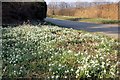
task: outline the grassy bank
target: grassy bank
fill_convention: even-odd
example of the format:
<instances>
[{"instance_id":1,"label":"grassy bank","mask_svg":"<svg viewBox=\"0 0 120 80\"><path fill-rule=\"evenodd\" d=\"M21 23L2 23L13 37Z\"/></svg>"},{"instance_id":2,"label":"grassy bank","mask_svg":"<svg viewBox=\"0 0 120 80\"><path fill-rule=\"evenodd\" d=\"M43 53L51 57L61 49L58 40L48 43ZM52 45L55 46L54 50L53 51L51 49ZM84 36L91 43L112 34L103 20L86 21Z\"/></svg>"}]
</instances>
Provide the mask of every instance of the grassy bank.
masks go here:
<instances>
[{"instance_id":1,"label":"grassy bank","mask_svg":"<svg viewBox=\"0 0 120 80\"><path fill-rule=\"evenodd\" d=\"M119 24L120 22L120 20L113 20L100 18L81 18L69 16L48 16L48 17L61 19L64 20L78 21L81 22L91 22L96 23L109 24Z\"/></svg>"},{"instance_id":2,"label":"grassy bank","mask_svg":"<svg viewBox=\"0 0 120 80\"><path fill-rule=\"evenodd\" d=\"M21 26L7 28L3 28L3 35L2 39L3 49L3 53L2 55L4 63L3 64L3 72L4 76L9 77L28 77L45 78L45 77L49 79L71 78L84 79L97 79L95 80L102 78L115 78L116 76L116 67L117 57L118 51L117 53L118 47L119 45L117 40L104 36L100 34L96 34L87 32L83 32L83 31L64 28L59 28L61 27L47 25L43 26L40 25L38 26L23 25Z\"/></svg>"}]
</instances>

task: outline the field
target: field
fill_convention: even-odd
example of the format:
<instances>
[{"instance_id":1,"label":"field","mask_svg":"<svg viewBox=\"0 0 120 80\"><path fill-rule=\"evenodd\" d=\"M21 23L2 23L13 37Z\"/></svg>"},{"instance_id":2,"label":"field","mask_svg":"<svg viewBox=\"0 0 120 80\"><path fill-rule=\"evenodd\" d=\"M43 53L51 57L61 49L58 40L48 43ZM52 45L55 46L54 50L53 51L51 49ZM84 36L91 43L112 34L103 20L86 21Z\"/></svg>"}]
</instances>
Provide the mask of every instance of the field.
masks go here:
<instances>
[{"instance_id":1,"label":"field","mask_svg":"<svg viewBox=\"0 0 120 80\"><path fill-rule=\"evenodd\" d=\"M103 35L95 33L91 33L83 31L64 28L61 28L57 26L43 25L36 26L30 25L22 25L15 27L3 28L3 34L2 41L3 49L2 47L3 53L2 52L3 64L3 73L4 77L12 77L10 78L17 77L25 77L32 78L30 77L39 78L45 78L45 77L49 79L71 78L84 79L93 79L110 78L114 78L118 76L116 76L117 66L117 60L118 48L120 45L118 44L118 40L113 39Z\"/></svg>"},{"instance_id":2,"label":"field","mask_svg":"<svg viewBox=\"0 0 120 80\"><path fill-rule=\"evenodd\" d=\"M53 16L48 16L48 17L60 19L65 20L77 21L82 22L90 22L95 23L108 24L119 24L120 22L120 20L113 20L109 19L97 18L83 18L79 17L67 16L63 16L53 15L55 16L51 15Z\"/></svg>"}]
</instances>

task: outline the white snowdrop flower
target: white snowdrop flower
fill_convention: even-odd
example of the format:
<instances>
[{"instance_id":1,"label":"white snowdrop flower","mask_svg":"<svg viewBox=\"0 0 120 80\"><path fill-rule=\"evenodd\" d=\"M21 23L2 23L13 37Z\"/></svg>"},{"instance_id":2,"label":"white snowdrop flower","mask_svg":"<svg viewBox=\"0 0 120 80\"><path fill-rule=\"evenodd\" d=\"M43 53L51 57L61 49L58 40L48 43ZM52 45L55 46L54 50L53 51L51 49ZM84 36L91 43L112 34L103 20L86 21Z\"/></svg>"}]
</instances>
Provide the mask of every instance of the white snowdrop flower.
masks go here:
<instances>
[{"instance_id":1,"label":"white snowdrop flower","mask_svg":"<svg viewBox=\"0 0 120 80\"><path fill-rule=\"evenodd\" d=\"M59 64L59 68L60 67L63 65Z\"/></svg>"},{"instance_id":2,"label":"white snowdrop flower","mask_svg":"<svg viewBox=\"0 0 120 80\"><path fill-rule=\"evenodd\" d=\"M108 62L110 59L105 60Z\"/></svg>"},{"instance_id":3,"label":"white snowdrop flower","mask_svg":"<svg viewBox=\"0 0 120 80\"><path fill-rule=\"evenodd\" d=\"M81 52L79 50L78 54L79 56Z\"/></svg>"},{"instance_id":4,"label":"white snowdrop flower","mask_svg":"<svg viewBox=\"0 0 120 80\"><path fill-rule=\"evenodd\" d=\"M50 71L52 71L51 67L49 70Z\"/></svg>"},{"instance_id":5,"label":"white snowdrop flower","mask_svg":"<svg viewBox=\"0 0 120 80\"><path fill-rule=\"evenodd\" d=\"M94 63L93 59L91 62L92 63Z\"/></svg>"},{"instance_id":6,"label":"white snowdrop flower","mask_svg":"<svg viewBox=\"0 0 120 80\"><path fill-rule=\"evenodd\" d=\"M51 56L52 59L54 56Z\"/></svg>"},{"instance_id":7,"label":"white snowdrop flower","mask_svg":"<svg viewBox=\"0 0 120 80\"><path fill-rule=\"evenodd\" d=\"M81 61L77 60L78 63L81 63L79 62Z\"/></svg>"},{"instance_id":8,"label":"white snowdrop flower","mask_svg":"<svg viewBox=\"0 0 120 80\"><path fill-rule=\"evenodd\" d=\"M57 73L58 73L58 71L54 72Z\"/></svg>"},{"instance_id":9,"label":"white snowdrop flower","mask_svg":"<svg viewBox=\"0 0 120 80\"><path fill-rule=\"evenodd\" d=\"M62 68L64 67L66 66L62 66Z\"/></svg>"},{"instance_id":10,"label":"white snowdrop flower","mask_svg":"<svg viewBox=\"0 0 120 80\"><path fill-rule=\"evenodd\" d=\"M119 58L115 56L115 59Z\"/></svg>"},{"instance_id":11,"label":"white snowdrop flower","mask_svg":"<svg viewBox=\"0 0 120 80\"><path fill-rule=\"evenodd\" d=\"M51 66L51 64L48 65Z\"/></svg>"},{"instance_id":12,"label":"white snowdrop flower","mask_svg":"<svg viewBox=\"0 0 120 80\"><path fill-rule=\"evenodd\" d=\"M81 55L84 55L84 53L81 53Z\"/></svg>"},{"instance_id":13,"label":"white snowdrop flower","mask_svg":"<svg viewBox=\"0 0 120 80\"><path fill-rule=\"evenodd\" d=\"M61 68L58 68L59 71Z\"/></svg>"},{"instance_id":14,"label":"white snowdrop flower","mask_svg":"<svg viewBox=\"0 0 120 80\"><path fill-rule=\"evenodd\" d=\"M13 72L16 73L16 71Z\"/></svg>"},{"instance_id":15,"label":"white snowdrop flower","mask_svg":"<svg viewBox=\"0 0 120 80\"><path fill-rule=\"evenodd\" d=\"M14 64L16 61L13 61Z\"/></svg>"},{"instance_id":16,"label":"white snowdrop flower","mask_svg":"<svg viewBox=\"0 0 120 80\"><path fill-rule=\"evenodd\" d=\"M77 78L78 78L79 75L77 74L78 76L74 76Z\"/></svg>"},{"instance_id":17,"label":"white snowdrop flower","mask_svg":"<svg viewBox=\"0 0 120 80\"><path fill-rule=\"evenodd\" d=\"M72 51L70 50L68 50L68 53L72 53Z\"/></svg>"},{"instance_id":18,"label":"white snowdrop flower","mask_svg":"<svg viewBox=\"0 0 120 80\"><path fill-rule=\"evenodd\" d=\"M21 68L20 71L21 72L22 72Z\"/></svg>"},{"instance_id":19,"label":"white snowdrop flower","mask_svg":"<svg viewBox=\"0 0 120 80\"><path fill-rule=\"evenodd\" d=\"M91 77L88 73L87 76L87 77Z\"/></svg>"},{"instance_id":20,"label":"white snowdrop flower","mask_svg":"<svg viewBox=\"0 0 120 80\"><path fill-rule=\"evenodd\" d=\"M96 58L99 58L99 55L96 55Z\"/></svg>"},{"instance_id":21,"label":"white snowdrop flower","mask_svg":"<svg viewBox=\"0 0 120 80\"><path fill-rule=\"evenodd\" d=\"M8 62L11 64L12 62L13 61Z\"/></svg>"},{"instance_id":22,"label":"white snowdrop flower","mask_svg":"<svg viewBox=\"0 0 120 80\"><path fill-rule=\"evenodd\" d=\"M67 76L64 76L64 78L67 78Z\"/></svg>"},{"instance_id":23,"label":"white snowdrop flower","mask_svg":"<svg viewBox=\"0 0 120 80\"><path fill-rule=\"evenodd\" d=\"M102 65L100 66L103 68L106 66Z\"/></svg>"},{"instance_id":24,"label":"white snowdrop flower","mask_svg":"<svg viewBox=\"0 0 120 80\"><path fill-rule=\"evenodd\" d=\"M53 60L51 58L48 60Z\"/></svg>"},{"instance_id":25,"label":"white snowdrop flower","mask_svg":"<svg viewBox=\"0 0 120 80\"><path fill-rule=\"evenodd\" d=\"M52 73L55 74L55 72Z\"/></svg>"},{"instance_id":26,"label":"white snowdrop flower","mask_svg":"<svg viewBox=\"0 0 120 80\"><path fill-rule=\"evenodd\" d=\"M89 52L85 51L85 54L88 55L88 53Z\"/></svg>"},{"instance_id":27,"label":"white snowdrop flower","mask_svg":"<svg viewBox=\"0 0 120 80\"><path fill-rule=\"evenodd\" d=\"M78 56L80 54L75 54L73 55Z\"/></svg>"},{"instance_id":28,"label":"white snowdrop flower","mask_svg":"<svg viewBox=\"0 0 120 80\"><path fill-rule=\"evenodd\" d=\"M74 71L72 67L71 71Z\"/></svg>"},{"instance_id":29,"label":"white snowdrop flower","mask_svg":"<svg viewBox=\"0 0 120 80\"><path fill-rule=\"evenodd\" d=\"M20 72L17 74L22 74Z\"/></svg>"},{"instance_id":30,"label":"white snowdrop flower","mask_svg":"<svg viewBox=\"0 0 120 80\"><path fill-rule=\"evenodd\" d=\"M111 62L109 59L108 63L110 64Z\"/></svg>"},{"instance_id":31,"label":"white snowdrop flower","mask_svg":"<svg viewBox=\"0 0 120 80\"><path fill-rule=\"evenodd\" d=\"M99 58L103 60L104 58L105 57L101 57Z\"/></svg>"},{"instance_id":32,"label":"white snowdrop flower","mask_svg":"<svg viewBox=\"0 0 120 80\"><path fill-rule=\"evenodd\" d=\"M115 73L119 74L120 72L118 71Z\"/></svg>"},{"instance_id":33,"label":"white snowdrop flower","mask_svg":"<svg viewBox=\"0 0 120 80\"><path fill-rule=\"evenodd\" d=\"M21 70L23 67L20 67Z\"/></svg>"},{"instance_id":34,"label":"white snowdrop flower","mask_svg":"<svg viewBox=\"0 0 120 80\"><path fill-rule=\"evenodd\" d=\"M112 74L110 75L115 75L115 73L113 72L109 72Z\"/></svg>"},{"instance_id":35,"label":"white snowdrop flower","mask_svg":"<svg viewBox=\"0 0 120 80\"><path fill-rule=\"evenodd\" d=\"M105 53L103 56L106 57Z\"/></svg>"},{"instance_id":36,"label":"white snowdrop flower","mask_svg":"<svg viewBox=\"0 0 120 80\"><path fill-rule=\"evenodd\" d=\"M56 79L59 78L59 75L56 75Z\"/></svg>"},{"instance_id":37,"label":"white snowdrop flower","mask_svg":"<svg viewBox=\"0 0 120 80\"><path fill-rule=\"evenodd\" d=\"M68 70L66 71L65 72L65 73L69 73L69 70Z\"/></svg>"},{"instance_id":38,"label":"white snowdrop flower","mask_svg":"<svg viewBox=\"0 0 120 80\"><path fill-rule=\"evenodd\" d=\"M75 74L79 73L79 69L77 69L75 73L77 73Z\"/></svg>"},{"instance_id":39,"label":"white snowdrop flower","mask_svg":"<svg viewBox=\"0 0 120 80\"><path fill-rule=\"evenodd\" d=\"M106 73L106 70L104 70L104 73Z\"/></svg>"},{"instance_id":40,"label":"white snowdrop flower","mask_svg":"<svg viewBox=\"0 0 120 80\"><path fill-rule=\"evenodd\" d=\"M57 53L54 54L57 55Z\"/></svg>"},{"instance_id":41,"label":"white snowdrop flower","mask_svg":"<svg viewBox=\"0 0 120 80\"><path fill-rule=\"evenodd\" d=\"M51 78L54 78L54 76L51 76Z\"/></svg>"},{"instance_id":42,"label":"white snowdrop flower","mask_svg":"<svg viewBox=\"0 0 120 80\"><path fill-rule=\"evenodd\" d=\"M118 60L116 64L119 65L120 65L120 62Z\"/></svg>"}]
</instances>

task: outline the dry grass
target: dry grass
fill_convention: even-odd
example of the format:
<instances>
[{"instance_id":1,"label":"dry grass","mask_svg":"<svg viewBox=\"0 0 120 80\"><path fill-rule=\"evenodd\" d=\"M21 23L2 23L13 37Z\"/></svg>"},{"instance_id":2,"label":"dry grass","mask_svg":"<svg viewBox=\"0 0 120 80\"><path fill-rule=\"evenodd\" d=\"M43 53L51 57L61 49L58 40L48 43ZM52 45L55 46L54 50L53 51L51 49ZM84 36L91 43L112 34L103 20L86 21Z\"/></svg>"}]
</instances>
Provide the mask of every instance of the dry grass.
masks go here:
<instances>
[{"instance_id":1,"label":"dry grass","mask_svg":"<svg viewBox=\"0 0 120 80\"><path fill-rule=\"evenodd\" d=\"M55 12L55 15L70 16L78 17L91 18L103 18L107 19L118 20L118 4L105 4L107 5L102 5L93 7L83 8L78 9L74 8L70 9L57 9L53 12ZM52 15L52 10L48 9L48 15Z\"/></svg>"}]
</instances>

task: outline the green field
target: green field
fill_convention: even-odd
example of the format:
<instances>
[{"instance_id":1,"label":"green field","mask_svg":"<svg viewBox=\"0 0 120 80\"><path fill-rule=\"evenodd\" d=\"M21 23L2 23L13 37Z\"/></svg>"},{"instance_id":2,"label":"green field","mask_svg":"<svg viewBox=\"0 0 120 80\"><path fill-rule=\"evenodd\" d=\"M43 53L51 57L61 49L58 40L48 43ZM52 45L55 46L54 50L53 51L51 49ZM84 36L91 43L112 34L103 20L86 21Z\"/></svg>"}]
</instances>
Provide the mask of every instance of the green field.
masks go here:
<instances>
[{"instance_id":1,"label":"green field","mask_svg":"<svg viewBox=\"0 0 120 80\"><path fill-rule=\"evenodd\" d=\"M95 23L108 24L119 24L120 22L120 20L113 20L100 18L82 18L78 17L66 16L61 16L55 15L53 16L48 16L48 17L60 19L65 20L77 21L82 22L91 22Z\"/></svg>"},{"instance_id":2,"label":"green field","mask_svg":"<svg viewBox=\"0 0 120 80\"><path fill-rule=\"evenodd\" d=\"M45 77L52 80L54 79L65 78L77 78L77 80L82 79L93 79L110 78L115 78L116 76L116 68L118 49L119 45L117 40L108 37L101 34L85 32L85 31L76 30L64 28L61 28L57 26L43 25L36 26L28 25L22 25L15 27L3 28L3 38L2 36L3 52L2 56L3 58L3 75L7 77L28 77L45 78Z\"/></svg>"}]
</instances>

